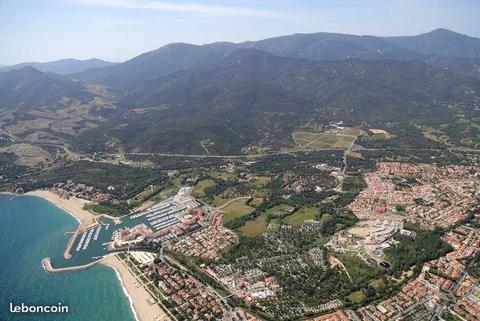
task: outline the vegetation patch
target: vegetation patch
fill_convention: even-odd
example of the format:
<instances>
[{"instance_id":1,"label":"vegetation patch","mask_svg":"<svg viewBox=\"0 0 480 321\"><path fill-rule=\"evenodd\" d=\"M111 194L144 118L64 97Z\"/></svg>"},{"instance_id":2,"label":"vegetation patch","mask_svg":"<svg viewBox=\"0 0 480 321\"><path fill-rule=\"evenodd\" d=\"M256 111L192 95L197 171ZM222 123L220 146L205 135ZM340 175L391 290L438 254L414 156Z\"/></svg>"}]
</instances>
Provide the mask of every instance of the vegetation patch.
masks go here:
<instances>
[{"instance_id":1,"label":"vegetation patch","mask_svg":"<svg viewBox=\"0 0 480 321\"><path fill-rule=\"evenodd\" d=\"M250 220L246 222L243 226L238 229L239 232L246 236L255 236L265 232L268 222L267 220L268 214L265 212L253 220Z\"/></svg>"},{"instance_id":2,"label":"vegetation patch","mask_svg":"<svg viewBox=\"0 0 480 321\"><path fill-rule=\"evenodd\" d=\"M292 214L285 217L281 219L281 222L291 225L296 227L301 225L305 220L313 220L315 219L318 212L318 208L312 207L308 207L306 208L302 208Z\"/></svg>"},{"instance_id":3,"label":"vegetation patch","mask_svg":"<svg viewBox=\"0 0 480 321\"><path fill-rule=\"evenodd\" d=\"M339 128L329 129L325 131L319 132L315 132L295 131L292 135L293 138L298 147L305 149L329 149L333 148L344 149L348 149L352 144L356 138L361 132L361 130L354 128L346 127L348 128Z\"/></svg>"},{"instance_id":4,"label":"vegetation patch","mask_svg":"<svg viewBox=\"0 0 480 321\"><path fill-rule=\"evenodd\" d=\"M206 197L205 190L206 188L215 186L215 181L211 179L206 179L198 182L195 186L193 191L193 195L198 198L202 198Z\"/></svg>"},{"instance_id":5,"label":"vegetation patch","mask_svg":"<svg viewBox=\"0 0 480 321\"><path fill-rule=\"evenodd\" d=\"M423 263L437 258L444 255L452 250L451 246L441 239L442 231L438 229L431 231L420 230L417 226L416 231L417 234L414 240L399 234L395 235L395 239L400 242L396 246L385 251L386 258L391 265L391 269L395 276L399 277L403 271L407 270L413 266L420 268Z\"/></svg>"},{"instance_id":6,"label":"vegetation patch","mask_svg":"<svg viewBox=\"0 0 480 321\"><path fill-rule=\"evenodd\" d=\"M354 303L359 304L357 303L361 303L365 300L366 296L363 293L363 291L359 290L354 292L353 292L348 295L348 299Z\"/></svg>"},{"instance_id":7,"label":"vegetation patch","mask_svg":"<svg viewBox=\"0 0 480 321\"><path fill-rule=\"evenodd\" d=\"M248 199L238 199L230 202L229 204L222 208L222 212L223 210L225 212L224 217L224 222L228 222L232 220L249 214L253 212L254 208L247 205Z\"/></svg>"},{"instance_id":8,"label":"vegetation patch","mask_svg":"<svg viewBox=\"0 0 480 321\"><path fill-rule=\"evenodd\" d=\"M363 283L368 282L376 276L382 273L383 270L379 267L368 264L355 254L343 253L336 253L335 256L342 262L346 269L353 283L359 285Z\"/></svg>"}]
</instances>

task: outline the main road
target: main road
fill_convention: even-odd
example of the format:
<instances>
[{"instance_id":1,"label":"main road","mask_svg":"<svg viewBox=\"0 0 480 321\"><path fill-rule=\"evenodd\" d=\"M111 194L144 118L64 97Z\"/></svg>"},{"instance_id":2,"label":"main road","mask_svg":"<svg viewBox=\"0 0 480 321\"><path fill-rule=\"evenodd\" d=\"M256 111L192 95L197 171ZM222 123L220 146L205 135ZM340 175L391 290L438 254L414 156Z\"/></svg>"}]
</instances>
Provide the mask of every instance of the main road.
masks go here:
<instances>
[{"instance_id":1,"label":"main road","mask_svg":"<svg viewBox=\"0 0 480 321\"><path fill-rule=\"evenodd\" d=\"M254 154L221 155L201 154L188 154L166 153L152 153L140 152L118 153L106 153L101 155L112 157L119 157L123 155L128 156L128 155L135 156L144 156L175 157L198 158L218 158L222 159L237 158L259 158L272 155L290 154L302 152L327 151L350 151L353 147L353 143L347 150L340 148L330 148L306 150L300 149L277 151ZM443 151L450 150L447 148L358 148L357 152L366 151ZM460 151L475 153L480 153L480 150L470 149L461 149ZM82 158L90 158L92 155L80 154L76 154Z\"/></svg>"}]
</instances>

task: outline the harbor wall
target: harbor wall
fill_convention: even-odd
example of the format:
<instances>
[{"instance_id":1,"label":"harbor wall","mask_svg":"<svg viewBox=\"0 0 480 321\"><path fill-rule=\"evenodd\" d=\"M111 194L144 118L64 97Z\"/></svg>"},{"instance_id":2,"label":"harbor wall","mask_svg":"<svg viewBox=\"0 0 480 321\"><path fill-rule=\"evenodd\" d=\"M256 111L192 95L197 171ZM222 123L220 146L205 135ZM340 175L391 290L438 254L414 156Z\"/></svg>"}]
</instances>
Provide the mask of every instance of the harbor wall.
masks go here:
<instances>
[{"instance_id":1,"label":"harbor wall","mask_svg":"<svg viewBox=\"0 0 480 321\"><path fill-rule=\"evenodd\" d=\"M84 270L89 268L97 264L102 259L99 259L93 262L91 262L87 264L79 266L75 266L62 268L56 268L52 267L50 257L49 257L42 259L42 264L45 271L49 273L56 273L67 272Z\"/></svg>"}]
</instances>

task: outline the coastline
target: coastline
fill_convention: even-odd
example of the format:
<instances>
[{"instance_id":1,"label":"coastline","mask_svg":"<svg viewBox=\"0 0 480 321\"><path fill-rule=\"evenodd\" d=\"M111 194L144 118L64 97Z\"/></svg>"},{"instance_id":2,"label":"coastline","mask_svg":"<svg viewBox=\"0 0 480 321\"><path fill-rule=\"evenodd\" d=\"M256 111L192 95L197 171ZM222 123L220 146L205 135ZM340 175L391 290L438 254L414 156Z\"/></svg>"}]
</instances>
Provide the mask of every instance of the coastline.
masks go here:
<instances>
[{"instance_id":1,"label":"coastline","mask_svg":"<svg viewBox=\"0 0 480 321\"><path fill-rule=\"evenodd\" d=\"M122 288L130 303L130 307L137 321L151 321L156 320L156 315L162 320L171 320L166 316L166 312L162 310L158 304L150 305L146 302L151 296L143 286L137 287L135 281L135 277L123 264L115 255L110 255L103 258L99 263L106 265L114 270ZM79 224L89 221L97 217L97 216L83 209L83 205L89 202L81 199L64 199L52 192L47 190L36 190L23 194L26 196L33 196L42 198L50 202L54 205L62 209L77 220Z\"/></svg>"},{"instance_id":2,"label":"coastline","mask_svg":"<svg viewBox=\"0 0 480 321\"><path fill-rule=\"evenodd\" d=\"M140 321L163 320L171 320L158 304L150 305L147 301L151 296L142 285L139 286L134 276L116 256L108 256L102 259L101 263L113 269L121 283L123 290L130 302L131 307L136 319Z\"/></svg>"},{"instance_id":3,"label":"coastline","mask_svg":"<svg viewBox=\"0 0 480 321\"><path fill-rule=\"evenodd\" d=\"M83 206L90 202L82 199L64 199L52 192L47 190L35 190L22 195L29 196L33 196L42 198L50 202L56 206L62 209L68 213L73 217L80 223L88 221L93 219L97 216L83 209Z\"/></svg>"}]
</instances>

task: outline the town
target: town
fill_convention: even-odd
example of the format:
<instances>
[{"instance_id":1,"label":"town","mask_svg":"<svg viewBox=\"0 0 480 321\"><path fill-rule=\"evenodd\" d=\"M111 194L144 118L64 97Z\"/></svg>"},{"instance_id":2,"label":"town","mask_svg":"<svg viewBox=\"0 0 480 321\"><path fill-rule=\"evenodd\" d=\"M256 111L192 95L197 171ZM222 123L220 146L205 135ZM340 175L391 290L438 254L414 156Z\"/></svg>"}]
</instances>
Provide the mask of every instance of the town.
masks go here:
<instances>
[{"instance_id":1,"label":"town","mask_svg":"<svg viewBox=\"0 0 480 321\"><path fill-rule=\"evenodd\" d=\"M473 321L480 311L480 301L476 296L480 290L478 275L469 274L472 258L478 254L480 233L467 222L480 200L479 167L379 162L376 170L361 175L367 186L344 207L338 209L329 207L337 198L332 197L330 203L319 203L324 212L304 219L298 224L290 225L287 218L299 215L297 206L275 205L268 210L270 223L258 236L248 238L239 230L228 228L224 218L230 214L196 198L196 187L182 186L173 197L139 207L139 211L120 217L100 216L101 225L89 225L72 244L72 263L91 251L93 260L113 252L136 277L137 282L150 292L150 304L159 304L173 320L216 320L295 319L310 316L316 321L345 320L385 321L398 319L427 320L436 316L450 320L446 316ZM419 270L410 264L401 269L393 252L398 247L435 234L439 228L443 231L438 241L442 243L436 259L424 261ZM374 271L371 277L385 289L395 286L398 290L374 303L368 303L366 287L355 291L355 256L365 268ZM61 197L76 197L90 200L109 199L108 192L72 182L56 184L51 190ZM345 215L349 210L357 219L337 229L325 224L336 215ZM298 179L293 185L283 176L283 185L288 193L303 193L306 180ZM323 164L313 168L339 175L338 168ZM326 191L337 185L325 179L326 186L312 188L317 194ZM230 164L219 169L231 176L236 174L236 165ZM242 171L241 177L251 177L241 184L253 184L259 177ZM237 163L239 170L246 171L241 163ZM255 169L255 161L247 165ZM198 180L186 179L198 185Z\"/></svg>"}]
</instances>

